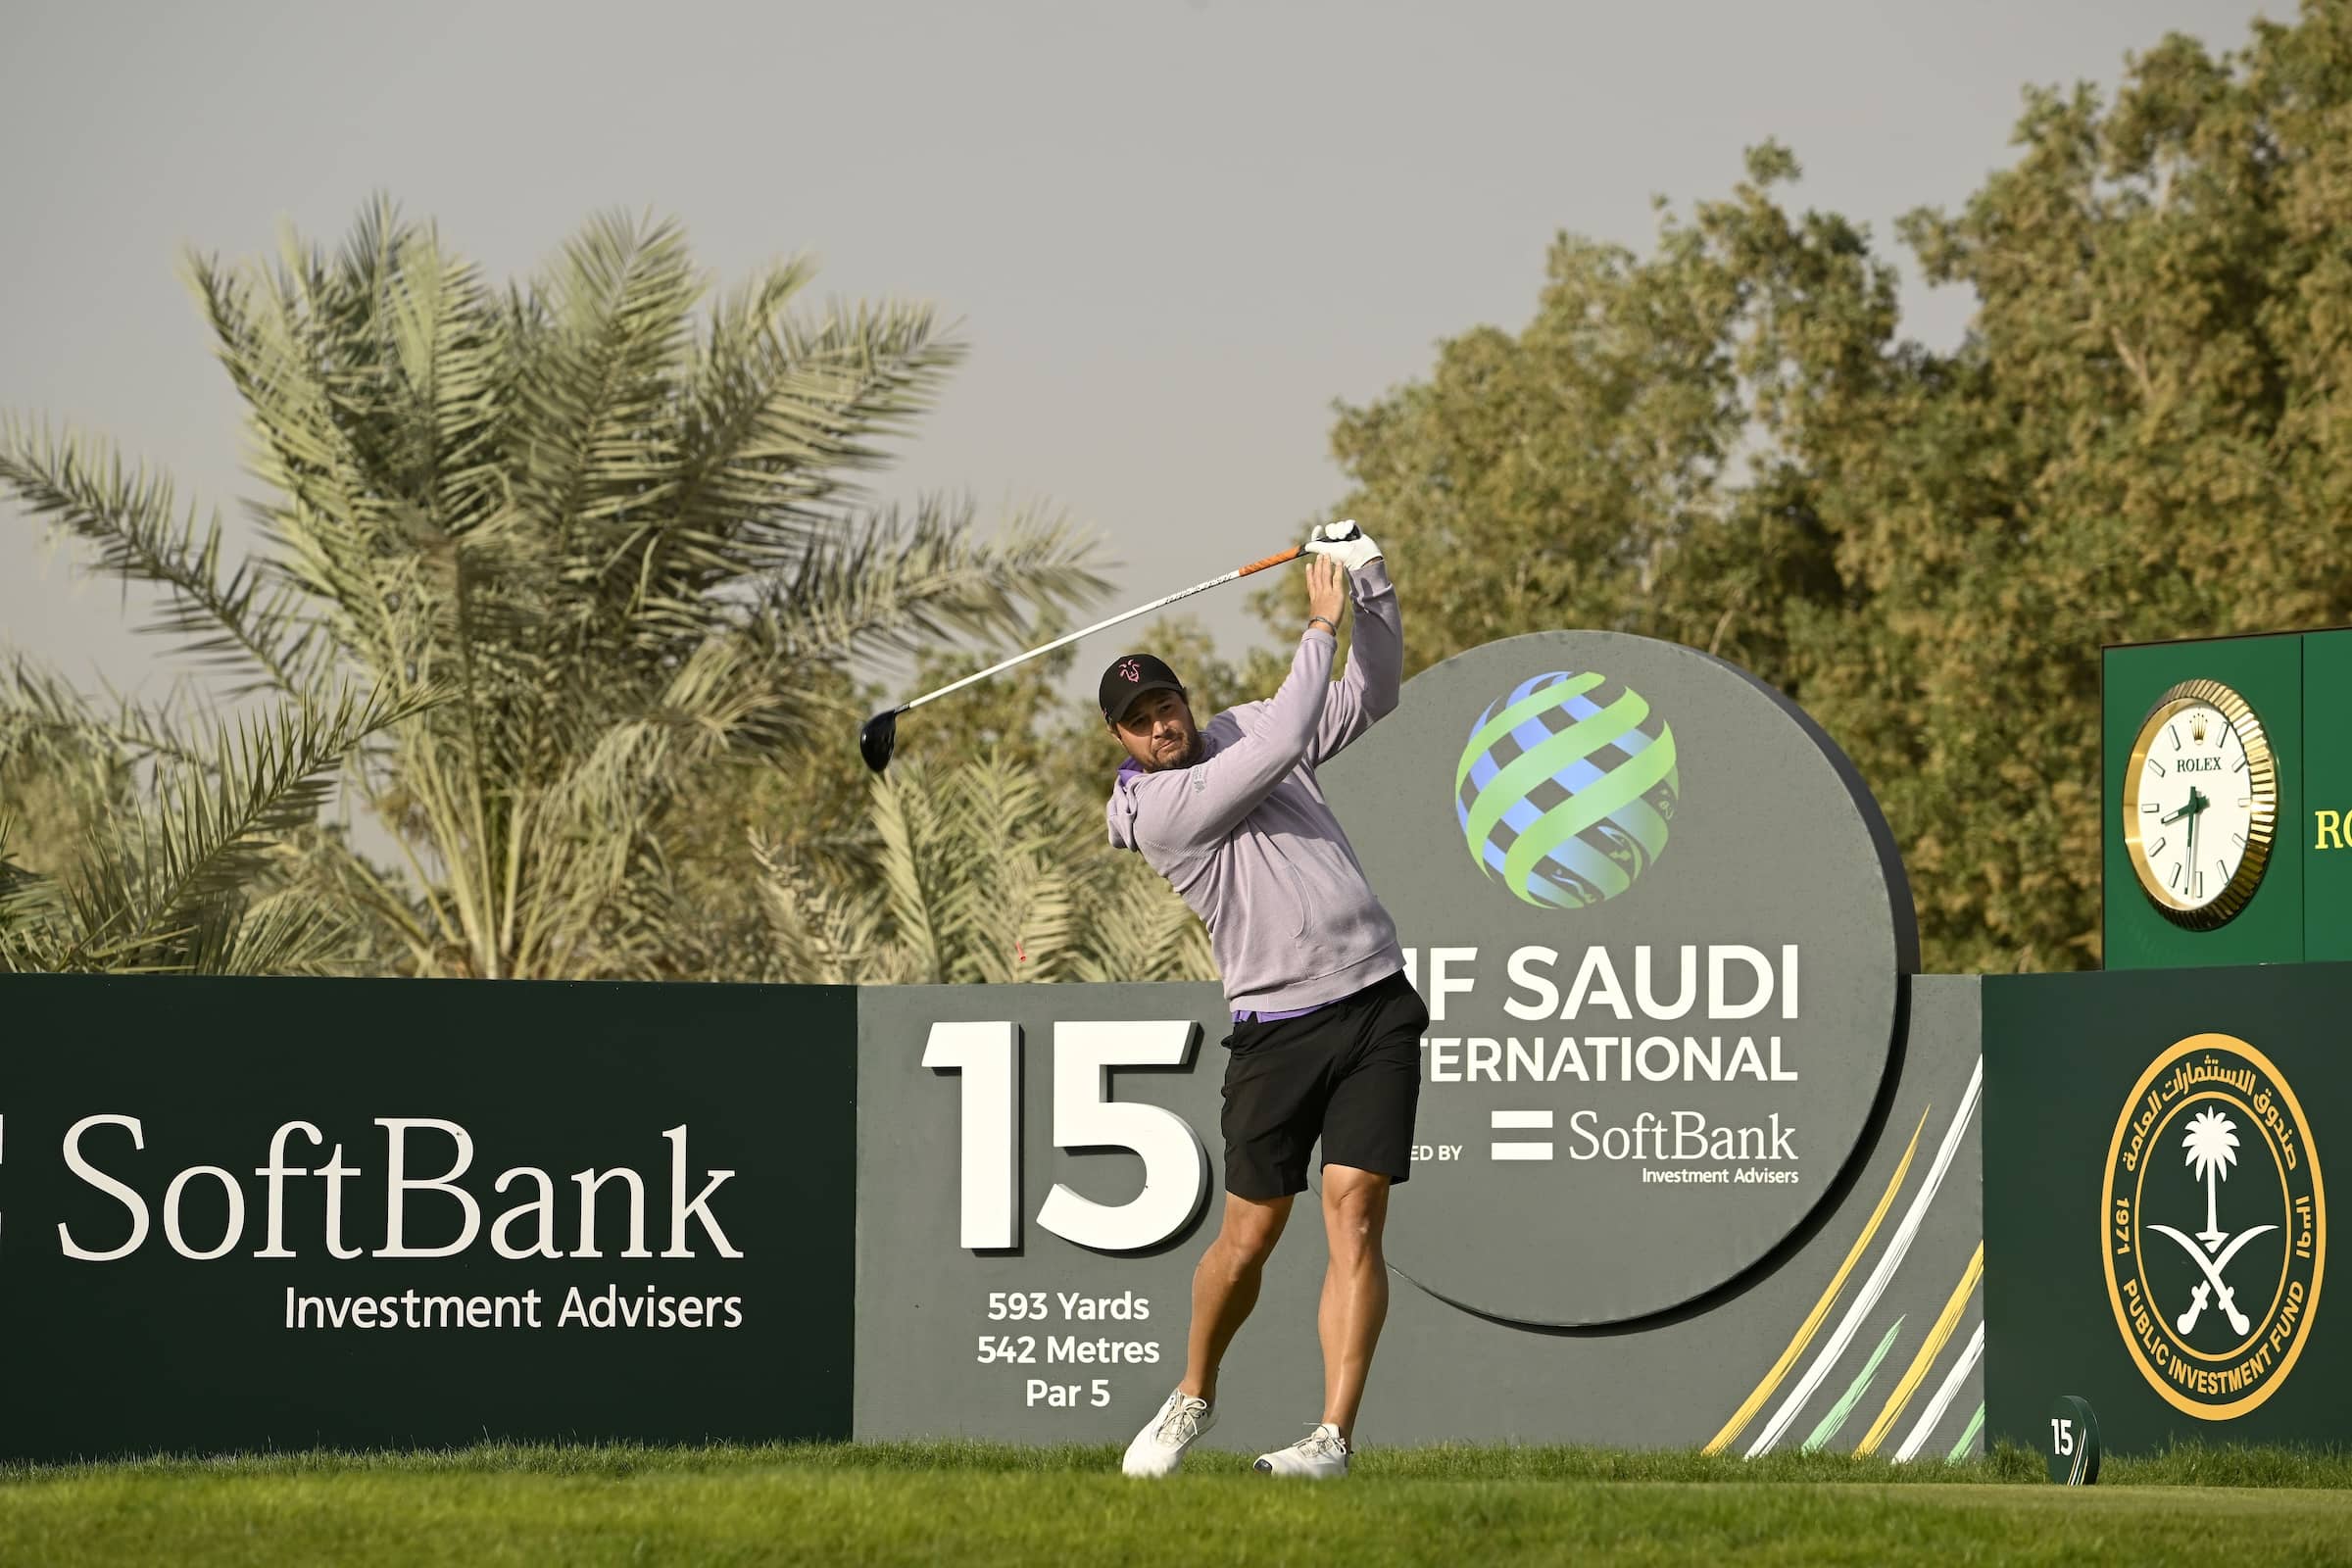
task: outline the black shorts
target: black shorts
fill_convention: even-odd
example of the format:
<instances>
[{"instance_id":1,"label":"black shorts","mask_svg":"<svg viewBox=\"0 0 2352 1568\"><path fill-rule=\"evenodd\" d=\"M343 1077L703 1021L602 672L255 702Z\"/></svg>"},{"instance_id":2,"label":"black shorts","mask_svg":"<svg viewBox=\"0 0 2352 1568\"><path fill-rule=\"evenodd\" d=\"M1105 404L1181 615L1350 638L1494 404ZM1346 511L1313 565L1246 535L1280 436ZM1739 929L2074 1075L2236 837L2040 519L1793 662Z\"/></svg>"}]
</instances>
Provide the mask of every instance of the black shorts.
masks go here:
<instances>
[{"instance_id":1,"label":"black shorts","mask_svg":"<svg viewBox=\"0 0 2352 1568\"><path fill-rule=\"evenodd\" d=\"M1407 1181L1422 1065L1420 1040L1429 1018L1420 997L1400 972L1296 1019L1238 1022L1223 1043L1230 1051L1224 1087L1225 1189L1238 1197L1265 1200L1303 1191L1312 1149L1321 1140L1323 1164L1356 1167Z\"/></svg>"}]
</instances>

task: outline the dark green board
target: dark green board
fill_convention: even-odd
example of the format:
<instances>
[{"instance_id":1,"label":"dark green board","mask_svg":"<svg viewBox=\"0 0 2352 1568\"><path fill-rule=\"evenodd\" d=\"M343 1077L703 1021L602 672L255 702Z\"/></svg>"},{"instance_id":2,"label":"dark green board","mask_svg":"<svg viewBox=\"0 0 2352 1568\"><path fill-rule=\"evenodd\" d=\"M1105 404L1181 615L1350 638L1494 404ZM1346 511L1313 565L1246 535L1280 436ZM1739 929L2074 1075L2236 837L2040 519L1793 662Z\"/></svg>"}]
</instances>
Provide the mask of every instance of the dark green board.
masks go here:
<instances>
[{"instance_id":1,"label":"dark green board","mask_svg":"<svg viewBox=\"0 0 2352 1568\"><path fill-rule=\"evenodd\" d=\"M2352 959L2352 629L2303 635L2303 809L2291 829L2304 867L2305 957L2316 960Z\"/></svg>"},{"instance_id":2,"label":"dark green board","mask_svg":"<svg viewBox=\"0 0 2352 1568\"><path fill-rule=\"evenodd\" d=\"M2344 1050L2344 1020L2352 1015L2352 963L1990 977L1984 982L1984 1164L1986 1437L2042 1448L2053 1399L2073 1394L2092 1405L2109 1452L2145 1452L2173 1442L2343 1444L2352 1381L2351 1285L2327 1270L2326 1180L2352 1167L2352 1053ZM2306 1275L2316 1280L2298 1330L2278 1348L2300 1348L2258 1404L2232 1415L2191 1414L2158 1392L2134 1344L2168 1342L2167 1360L2223 1375L2261 1355L2261 1345L2236 1352L2210 1299L2187 1335L2175 1341L2153 1320L2127 1331L2129 1288L2110 1294L2110 1278L2144 1280L2151 1312L2177 1324L2200 1280L2184 1250L2149 1228L2162 1222L2193 1237L2208 1224L2248 1242L2221 1270L2256 1327ZM2158 1059L2194 1036L2230 1035L2266 1057L2300 1106L2300 1132L2273 1141L2247 1108L2216 1094L2209 1103L2232 1118L2233 1158L2207 1187L2182 1152L2207 1083L2167 1095L2176 1068L2230 1054L2195 1049L2158 1071L2143 1154L2134 1168L2109 1156L2148 1104L2138 1081ZM2310 1185L2310 1257L2294 1257L2299 1211L2267 1149L2291 1143L2298 1154L2291 1185L2297 1197ZM2133 1193L2142 1225L2119 1242L2111 1208L2118 1181ZM2211 1409L2244 1396L2231 1392L2188 1399ZM2267 1073L2255 1092L2277 1105L2278 1086ZM2183 1362L2169 1347L2184 1344L2196 1356Z\"/></svg>"},{"instance_id":3,"label":"dark green board","mask_svg":"<svg viewBox=\"0 0 2352 1568\"><path fill-rule=\"evenodd\" d=\"M778 1440L849 1437L852 1399L856 1002L851 988L342 980L131 978L0 975L0 1341L13 1348L0 1417L0 1458L53 1460L139 1451L433 1446L496 1439ZM390 1118L456 1123L472 1146L455 1184L479 1205L479 1232L449 1257L387 1257ZM559 1257L499 1255L495 1222L538 1194L524 1167L547 1174ZM465 1206L449 1191L418 1187L403 1197L403 1247L423 1251L461 1239ZM70 1256L121 1249L134 1234L130 1202L70 1167L65 1146L74 1125L98 1114L136 1118L140 1128L93 1122L77 1141L85 1164L139 1196L149 1226L138 1248L111 1262ZM288 1292L356 1312L358 1299L393 1298L400 1326L287 1327ZM634 1258L626 1178L599 1187L592 1257L581 1255L579 1172L635 1171L643 1191L643 1245ZM452 1133L422 1127L401 1133L409 1180L448 1176L460 1152ZM292 1121L318 1128L323 1148L297 1130L284 1141L281 1239L291 1257L267 1256L272 1134ZM218 1259L185 1257L165 1232L166 1198L176 1176L202 1165L182 1183L176 1212L185 1249L211 1251L229 1231L231 1179L244 1204L241 1239ZM487 1324L431 1323L434 1297L491 1300ZM342 1246L361 1256L330 1256L328 1189L340 1187ZM599 1327L606 1301L668 1321ZM686 1182L675 1182L669 1130L684 1127ZM517 1251L540 1236L533 1215L505 1233ZM575 1288L587 1321L559 1321ZM694 1200L720 1171L732 1171L697 1213ZM337 1145L349 1177L321 1177ZM533 1292L539 1327L518 1321ZM681 1219L687 1255L669 1256Z\"/></svg>"}]
</instances>

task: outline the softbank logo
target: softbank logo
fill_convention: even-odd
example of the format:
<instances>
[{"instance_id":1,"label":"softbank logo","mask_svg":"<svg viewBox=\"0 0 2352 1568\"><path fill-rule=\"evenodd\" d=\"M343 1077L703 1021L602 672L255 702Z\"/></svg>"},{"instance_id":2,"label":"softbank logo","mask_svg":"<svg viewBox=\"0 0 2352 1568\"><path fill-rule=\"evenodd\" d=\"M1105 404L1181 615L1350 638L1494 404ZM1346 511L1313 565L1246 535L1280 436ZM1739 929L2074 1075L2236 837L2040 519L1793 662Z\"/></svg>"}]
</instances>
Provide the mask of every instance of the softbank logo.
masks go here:
<instances>
[{"instance_id":1,"label":"softbank logo","mask_svg":"<svg viewBox=\"0 0 2352 1568\"><path fill-rule=\"evenodd\" d=\"M266 1162L252 1169L261 1186L261 1245L250 1254L263 1259L304 1256L311 1238L287 1245L288 1184L312 1180L325 1184L322 1234L317 1241L331 1258L446 1258L472 1248L483 1232L483 1203L458 1181L474 1163L474 1140L458 1122L435 1118L374 1118L383 1131L380 1206L369 1201L366 1235L381 1239L373 1248L347 1242L347 1232L363 1229L346 1199L376 1194L365 1167L347 1163L339 1141L320 1164L290 1146L299 1137L315 1152L325 1147L325 1134L309 1121L287 1121L271 1133ZM561 1184L544 1169L518 1165L500 1174L491 1191L519 1199L488 1224L490 1246L501 1258L598 1258L599 1208L626 1200L628 1246L617 1257L656 1257L647 1245L648 1181L636 1168L582 1169ZM76 1179L113 1199L128 1215L127 1237L113 1246L77 1238L66 1222L56 1228L65 1256L107 1263L129 1256L149 1242L155 1212L147 1196L123 1176L136 1174L130 1154L145 1151L144 1128L137 1117L99 1113L74 1122L62 1142L65 1164ZM193 1165L171 1176L160 1197L163 1239L179 1256L200 1261L221 1258L247 1241L248 1196L245 1180L221 1166ZM711 1169L692 1196L685 1124L661 1134L669 1145L666 1258L695 1258L691 1228L722 1258L740 1258L710 1207L714 1195L737 1172ZM220 1234L191 1238L181 1220L184 1196L199 1183L218 1187L227 1202ZM420 1231L448 1237L454 1220L455 1240L421 1243L412 1239ZM415 1175L419 1164L443 1164L439 1175ZM412 1209L428 1212L421 1226Z\"/></svg>"}]
</instances>

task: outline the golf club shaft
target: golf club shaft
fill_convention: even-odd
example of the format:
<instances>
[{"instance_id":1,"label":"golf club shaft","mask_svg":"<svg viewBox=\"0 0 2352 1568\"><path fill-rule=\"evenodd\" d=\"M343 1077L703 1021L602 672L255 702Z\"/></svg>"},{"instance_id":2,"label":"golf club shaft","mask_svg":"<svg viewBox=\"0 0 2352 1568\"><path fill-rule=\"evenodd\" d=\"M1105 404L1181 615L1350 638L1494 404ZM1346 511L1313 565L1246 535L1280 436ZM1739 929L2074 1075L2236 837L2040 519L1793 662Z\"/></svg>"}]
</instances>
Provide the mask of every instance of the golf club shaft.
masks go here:
<instances>
[{"instance_id":1,"label":"golf club shaft","mask_svg":"<svg viewBox=\"0 0 2352 1568\"><path fill-rule=\"evenodd\" d=\"M1185 598L1294 560L1305 553L1302 545L1272 555L1214 578L1178 591L1019 654L905 704L897 711L906 712L939 697L943 697L1025 662L1130 619L1154 612Z\"/></svg>"}]
</instances>

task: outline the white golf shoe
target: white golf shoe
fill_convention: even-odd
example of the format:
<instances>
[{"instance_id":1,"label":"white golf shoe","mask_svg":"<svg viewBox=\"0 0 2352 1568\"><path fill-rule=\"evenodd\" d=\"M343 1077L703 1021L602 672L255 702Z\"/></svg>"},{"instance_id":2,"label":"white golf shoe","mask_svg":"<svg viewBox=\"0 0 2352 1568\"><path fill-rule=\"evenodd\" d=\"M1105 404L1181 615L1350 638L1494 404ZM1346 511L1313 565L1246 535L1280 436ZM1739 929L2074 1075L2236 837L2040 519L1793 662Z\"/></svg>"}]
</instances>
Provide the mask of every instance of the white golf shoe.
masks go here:
<instances>
[{"instance_id":1,"label":"white golf shoe","mask_svg":"<svg viewBox=\"0 0 2352 1568\"><path fill-rule=\"evenodd\" d=\"M1208 1402L1178 1390L1172 1394L1127 1447L1122 1464L1123 1473L1130 1477L1161 1478L1178 1469L1187 1447L1214 1424L1215 1414Z\"/></svg>"},{"instance_id":2,"label":"white golf shoe","mask_svg":"<svg viewBox=\"0 0 2352 1568\"><path fill-rule=\"evenodd\" d=\"M1349 1447L1337 1425L1321 1423L1314 1426L1309 1435L1285 1447L1260 1456L1254 1461L1254 1470L1275 1476L1321 1480L1345 1478L1348 1473Z\"/></svg>"}]
</instances>

